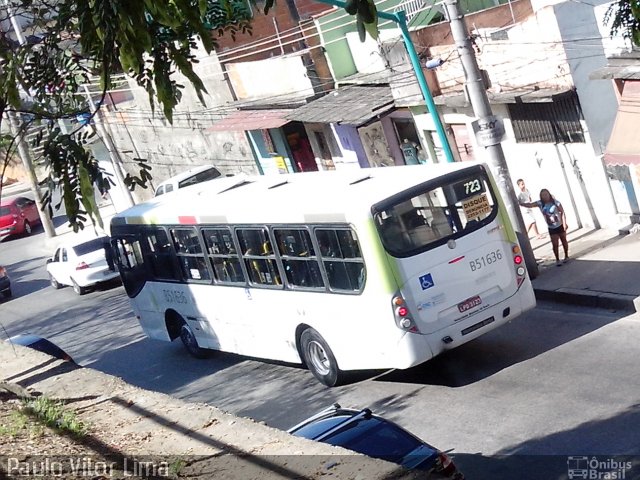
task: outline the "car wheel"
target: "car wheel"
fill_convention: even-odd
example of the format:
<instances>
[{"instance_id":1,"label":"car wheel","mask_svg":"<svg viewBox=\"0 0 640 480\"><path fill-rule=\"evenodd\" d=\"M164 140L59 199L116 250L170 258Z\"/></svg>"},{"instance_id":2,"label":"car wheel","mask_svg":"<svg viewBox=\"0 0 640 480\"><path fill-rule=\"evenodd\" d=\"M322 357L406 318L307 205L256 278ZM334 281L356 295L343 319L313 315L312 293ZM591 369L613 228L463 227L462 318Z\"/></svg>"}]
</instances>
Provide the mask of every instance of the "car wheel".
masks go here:
<instances>
[{"instance_id":1,"label":"car wheel","mask_svg":"<svg viewBox=\"0 0 640 480\"><path fill-rule=\"evenodd\" d=\"M329 387L338 386L344 379L344 374L339 368L336 360L328 344L318 332L313 329L309 328L302 333L300 340L303 359L309 369L320 382Z\"/></svg>"},{"instance_id":2,"label":"car wheel","mask_svg":"<svg viewBox=\"0 0 640 480\"><path fill-rule=\"evenodd\" d=\"M50 282L51 287L55 289L60 289L62 286L53 276L52 274L49 274ZM75 287L74 290L75 292Z\"/></svg>"},{"instance_id":3,"label":"car wheel","mask_svg":"<svg viewBox=\"0 0 640 480\"><path fill-rule=\"evenodd\" d=\"M75 280L73 279L71 279L72 284L74 292L78 295L83 295L86 293L87 289L84 287L79 286Z\"/></svg>"},{"instance_id":4,"label":"car wheel","mask_svg":"<svg viewBox=\"0 0 640 480\"><path fill-rule=\"evenodd\" d=\"M182 342L186 349L190 354L196 358L205 358L209 356L208 350L203 348L199 346L197 339L191 328L185 323L181 327L180 333L180 337Z\"/></svg>"},{"instance_id":5,"label":"car wheel","mask_svg":"<svg viewBox=\"0 0 640 480\"><path fill-rule=\"evenodd\" d=\"M27 236L31 235L32 232L32 228L30 223L28 222L30 221L25 220L24 224L23 229L24 234Z\"/></svg>"}]
</instances>

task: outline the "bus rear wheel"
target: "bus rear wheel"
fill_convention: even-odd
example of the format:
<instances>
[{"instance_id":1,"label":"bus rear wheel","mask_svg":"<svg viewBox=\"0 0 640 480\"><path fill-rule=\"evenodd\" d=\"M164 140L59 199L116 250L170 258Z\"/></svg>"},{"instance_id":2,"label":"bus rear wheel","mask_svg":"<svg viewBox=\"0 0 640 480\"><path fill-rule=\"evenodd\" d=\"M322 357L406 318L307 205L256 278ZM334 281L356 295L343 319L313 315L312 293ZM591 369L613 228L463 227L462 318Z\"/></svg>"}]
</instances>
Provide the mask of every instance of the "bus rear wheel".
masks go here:
<instances>
[{"instance_id":1,"label":"bus rear wheel","mask_svg":"<svg viewBox=\"0 0 640 480\"><path fill-rule=\"evenodd\" d=\"M344 373L339 369L335 357L328 344L318 332L311 328L307 328L302 334L300 338L301 349L304 362L312 373L320 382L329 387L337 386L344 380Z\"/></svg>"},{"instance_id":2,"label":"bus rear wheel","mask_svg":"<svg viewBox=\"0 0 640 480\"><path fill-rule=\"evenodd\" d=\"M191 328L184 322L182 326L181 325L180 336L181 340L186 349L193 357L201 359L205 358L209 356L208 350L203 348L199 346L197 339Z\"/></svg>"}]
</instances>

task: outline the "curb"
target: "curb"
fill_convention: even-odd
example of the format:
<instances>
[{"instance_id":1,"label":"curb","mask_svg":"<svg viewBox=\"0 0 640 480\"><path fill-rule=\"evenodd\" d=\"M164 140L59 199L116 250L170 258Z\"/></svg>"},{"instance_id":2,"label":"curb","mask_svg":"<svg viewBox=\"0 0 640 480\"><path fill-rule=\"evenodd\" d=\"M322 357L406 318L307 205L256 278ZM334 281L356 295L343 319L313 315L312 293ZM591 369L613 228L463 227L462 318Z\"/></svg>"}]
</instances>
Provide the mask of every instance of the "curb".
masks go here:
<instances>
[{"instance_id":1,"label":"curb","mask_svg":"<svg viewBox=\"0 0 640 480\"><path fill-rule=\"evenodd\" d=\"M535 298L540 301L549 301L595 308L624 311L632 313L640 312L640 297L635 297L631 295L619 294L563 288L556 290L547 290L534 288Z\"/></svg>"}]
</instances>

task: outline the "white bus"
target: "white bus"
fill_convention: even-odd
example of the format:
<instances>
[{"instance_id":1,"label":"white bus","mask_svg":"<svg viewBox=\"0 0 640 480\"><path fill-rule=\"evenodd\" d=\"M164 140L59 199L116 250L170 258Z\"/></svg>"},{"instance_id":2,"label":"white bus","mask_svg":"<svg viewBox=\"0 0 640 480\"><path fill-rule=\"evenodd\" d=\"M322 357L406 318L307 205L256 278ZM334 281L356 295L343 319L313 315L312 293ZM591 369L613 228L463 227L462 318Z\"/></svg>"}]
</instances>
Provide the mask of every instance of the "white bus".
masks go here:
<instances>
[{"instance_id":1,"label":"white bus","mask_svg":"<svg viewBox=\"0 0 640 480\"><path fill-rule=\"evenodd\" d=\"M535 299L515 235L486 165L458 162L454 164L393 167L344 172L317 172L275 176L231 177L190 187L136 206L114 217L111 224L112 243L124 286L143 329L150 338L171 341L180 337L191 355L204 356L209 349L280 361L305 364L322 383L331 387L343 381L345 372L366 369L409 368L484 334L535 306Z\"/></svg>"}]
</instances>

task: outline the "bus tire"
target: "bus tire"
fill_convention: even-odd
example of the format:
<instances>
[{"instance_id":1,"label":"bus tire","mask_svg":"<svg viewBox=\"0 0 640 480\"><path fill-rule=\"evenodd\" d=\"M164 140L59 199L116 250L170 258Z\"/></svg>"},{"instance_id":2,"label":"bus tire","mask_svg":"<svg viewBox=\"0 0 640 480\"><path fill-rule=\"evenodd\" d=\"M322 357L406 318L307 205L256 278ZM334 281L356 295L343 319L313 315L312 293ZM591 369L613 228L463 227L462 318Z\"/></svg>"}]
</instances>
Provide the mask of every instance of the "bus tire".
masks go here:
<instances>
[{"instance_id":1,"label":"bus tire","mask_svg":"<svg viewBox=\"0 0 640 480\"><path fill-rule=\"evenodd\" d=\"M300 339L301 348L303 359L307 367L318 380L326 386L331 387L339 385L344 378L344 374L339 368L336 360L328 344L318 332L311 328L308 328L302 332Z\"/></svg>"},{"instance_id":2,"label":"bus tire","mask_svg":"<svg viewBox=\"0 0 640 480\"><path fill-rule=\"evenodd\" d=\"M208 350L201 347L199 345L191 327L185 323L183 323L180 330L180 338L182 342L189 354L196 358L202 359L207 358L209 354Z\"/></svg>"}]
</instances>

